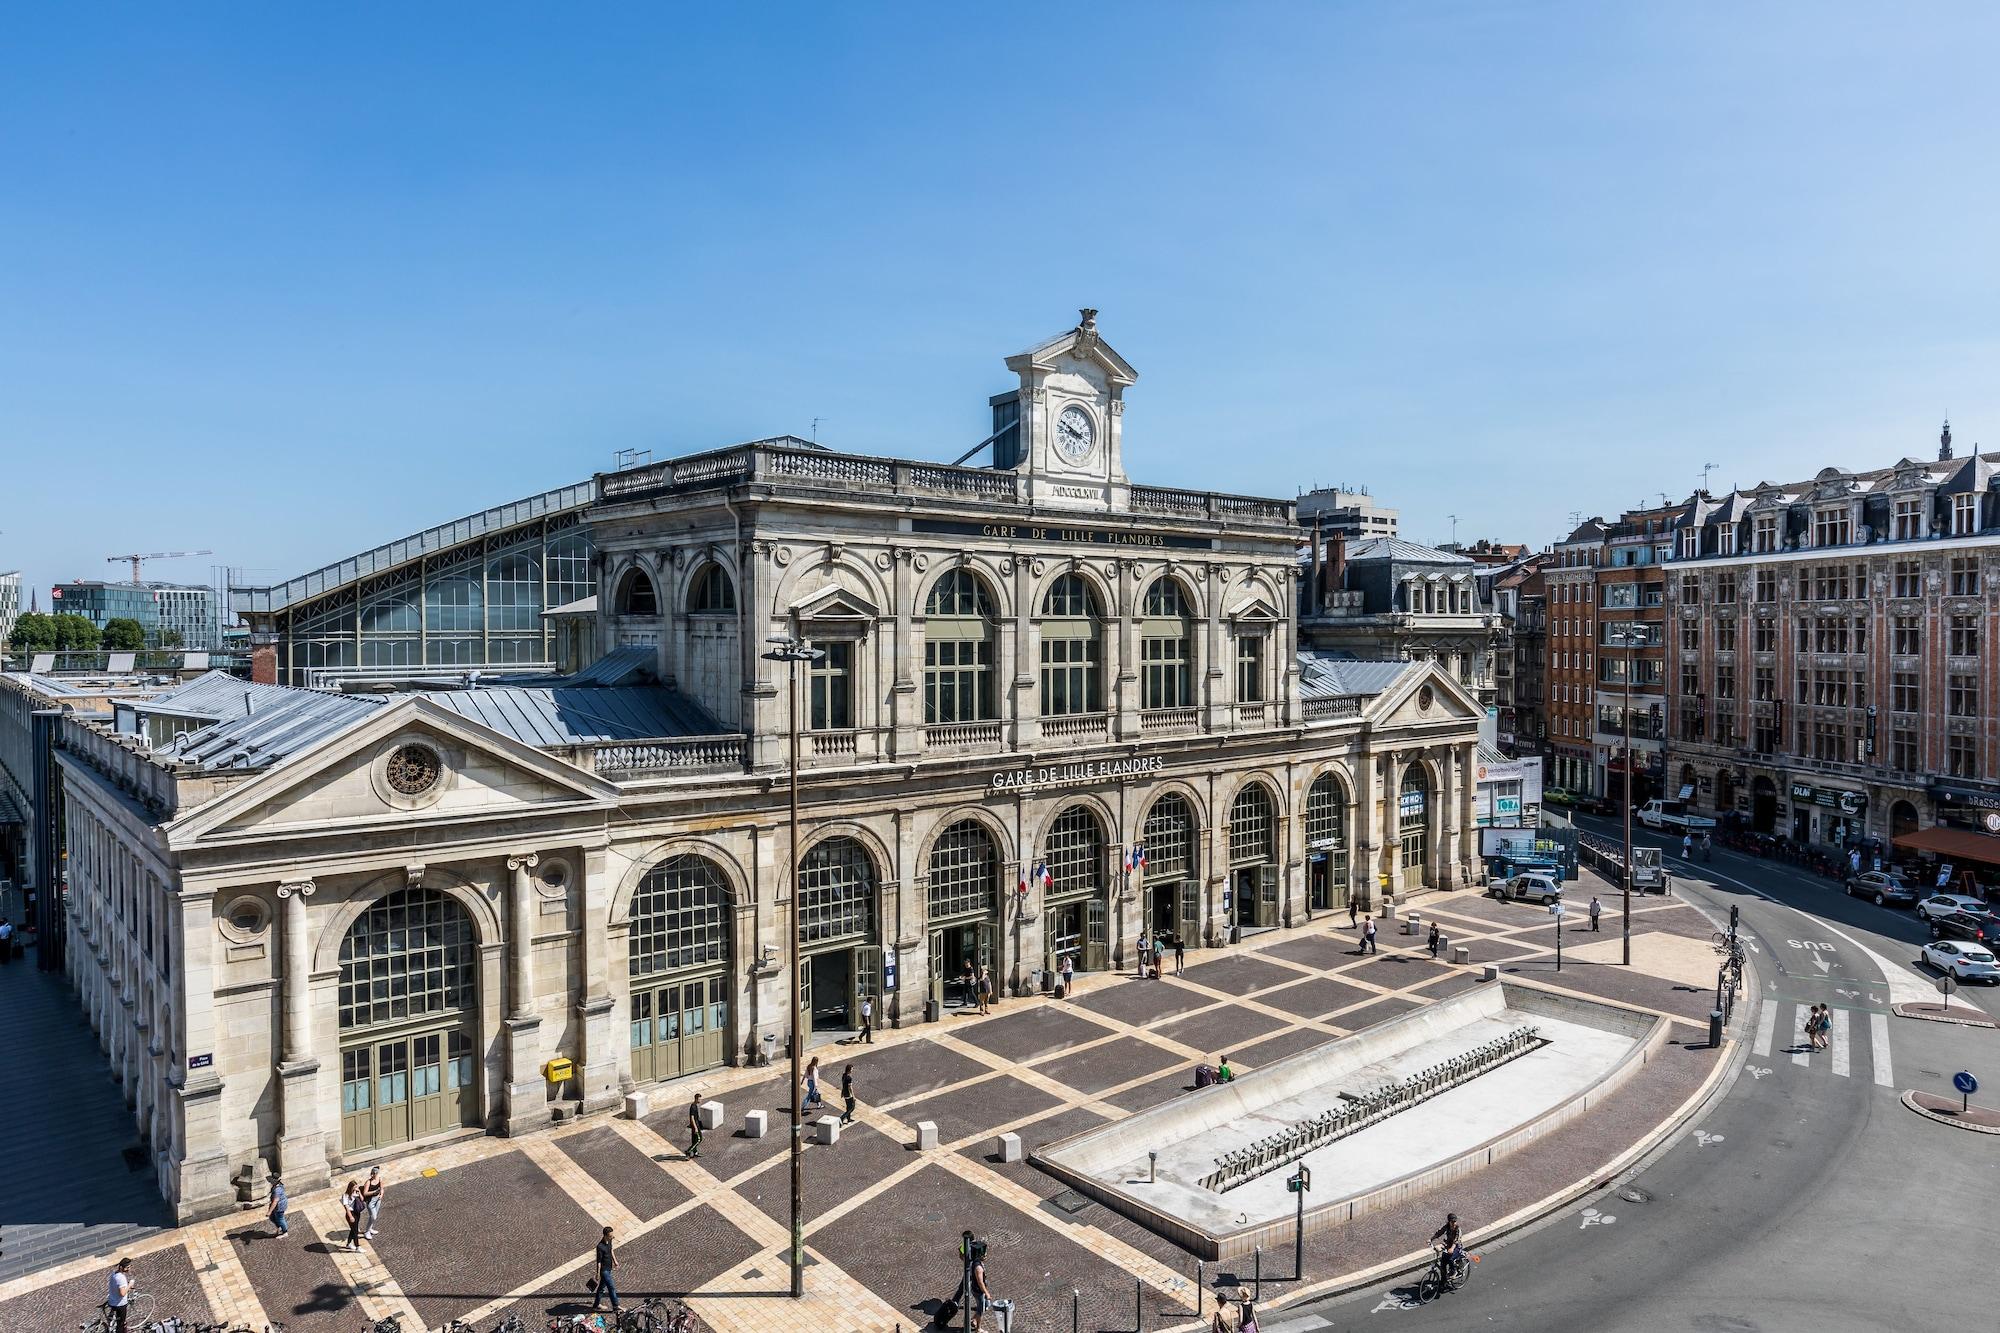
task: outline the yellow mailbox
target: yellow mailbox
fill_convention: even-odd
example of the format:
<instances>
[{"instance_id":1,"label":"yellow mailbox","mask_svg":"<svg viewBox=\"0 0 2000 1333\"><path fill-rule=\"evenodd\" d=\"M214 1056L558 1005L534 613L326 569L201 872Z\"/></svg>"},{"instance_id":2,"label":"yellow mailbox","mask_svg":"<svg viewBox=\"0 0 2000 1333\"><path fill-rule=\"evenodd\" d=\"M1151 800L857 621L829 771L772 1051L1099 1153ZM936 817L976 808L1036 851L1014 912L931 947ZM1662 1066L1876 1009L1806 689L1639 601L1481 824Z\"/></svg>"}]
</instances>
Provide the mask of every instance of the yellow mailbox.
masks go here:
<instances>
[{"instance_id":1,"label":"yellow mailbox","mask_svg":"<svg viewBox=\"0 0 2000 1333\"><path fill-rule=\"evenodd\" d=\"M574 1077L574 1065L571 1059L564 1057L557 1057L544 1064L544 1072L546 1080L552 1083L558 1083L570 1080Z\"/></svg>"}]
</instances>

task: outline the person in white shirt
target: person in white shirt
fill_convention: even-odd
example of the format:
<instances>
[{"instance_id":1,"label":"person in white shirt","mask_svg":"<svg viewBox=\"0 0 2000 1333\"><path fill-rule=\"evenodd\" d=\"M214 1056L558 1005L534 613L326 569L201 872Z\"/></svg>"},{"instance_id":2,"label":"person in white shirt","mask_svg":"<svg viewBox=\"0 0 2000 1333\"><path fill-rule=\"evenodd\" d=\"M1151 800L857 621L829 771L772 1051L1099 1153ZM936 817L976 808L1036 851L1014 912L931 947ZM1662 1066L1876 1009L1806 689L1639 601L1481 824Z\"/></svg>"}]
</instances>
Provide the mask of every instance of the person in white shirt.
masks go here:
<instances>
[{"instance_id":1,"label":"person in white shirt","mask_svg":"<svg viewBox=\"0 0 2000 1333\"><path fill-rule=\"evenodd\" d=\"M126 1333L127 1321L132 1296L133 1280L130 1274L131 1259L121 1258L109 1278L107 1301L107 1322L109 1333Z\"/></svg>"}]
</instances>

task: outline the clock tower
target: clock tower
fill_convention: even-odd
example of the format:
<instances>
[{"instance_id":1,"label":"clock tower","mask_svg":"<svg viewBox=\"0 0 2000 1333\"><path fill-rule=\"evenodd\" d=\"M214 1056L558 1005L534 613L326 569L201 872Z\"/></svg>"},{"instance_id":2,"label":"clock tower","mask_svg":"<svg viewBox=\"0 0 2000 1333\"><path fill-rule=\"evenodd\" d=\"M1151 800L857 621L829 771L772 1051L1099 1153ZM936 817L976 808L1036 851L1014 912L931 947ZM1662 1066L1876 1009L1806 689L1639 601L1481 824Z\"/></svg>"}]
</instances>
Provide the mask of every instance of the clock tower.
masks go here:
<instances>
[{"instance_id":1,"label":"clock tower","mask_svg":"<svg viewBox=\"0 0 2000 1333\"><path fill-rule=\"evenodd\" d=\"M1028 478L1028 498L1036 506L1105 511L1128 509L1127 479L1122 464L1123 391L1137 380L1136 370L1098 336L1095 310L1085 308L1076 327L1006 360L1006 366L1019 376L1019 388L992 398L995 467L1022 473Z\"/></svg>"}]
</instances>

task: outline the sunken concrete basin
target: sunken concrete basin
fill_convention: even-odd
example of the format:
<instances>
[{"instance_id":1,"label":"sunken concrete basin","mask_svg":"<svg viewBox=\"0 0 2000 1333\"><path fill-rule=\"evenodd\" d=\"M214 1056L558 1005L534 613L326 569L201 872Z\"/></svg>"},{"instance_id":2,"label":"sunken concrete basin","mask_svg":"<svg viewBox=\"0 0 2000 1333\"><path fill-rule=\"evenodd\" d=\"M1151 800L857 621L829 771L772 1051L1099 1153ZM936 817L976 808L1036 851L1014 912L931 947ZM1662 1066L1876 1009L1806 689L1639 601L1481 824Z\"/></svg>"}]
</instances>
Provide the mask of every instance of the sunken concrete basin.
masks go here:
<instances>
[{"instance_id":1,"label":"sunken concrete basin","mask_svg":"<svg viewBox=\"0 0 2000 1333\"><path fill-rule=\"evenodd\" d=\"M1302 1160L1311 1173L1304 1225L1310 1235L1486 1166L1590 1110L1665 1044L1669 1019L1506 981L1485 985L1104 1126L1045 1147L1032 1156L1037 1166L1205 1259L1236 1260L1259 1248L1291 1243L1297 1202L1286 1183ZM1329 1137L1272 1152L1269 1143L1308 1122L1383 1104L1385 1092L1427 1072L1434 1075L1418 1097ZM1264 1143L1262 1163L1245 1168L1238 1153ZM1479 1053L1508 1045L1503 1058L1480 1061ZM1516 1034L1534 1028L1532 1042Z\"/></svg>"}]
</instances>

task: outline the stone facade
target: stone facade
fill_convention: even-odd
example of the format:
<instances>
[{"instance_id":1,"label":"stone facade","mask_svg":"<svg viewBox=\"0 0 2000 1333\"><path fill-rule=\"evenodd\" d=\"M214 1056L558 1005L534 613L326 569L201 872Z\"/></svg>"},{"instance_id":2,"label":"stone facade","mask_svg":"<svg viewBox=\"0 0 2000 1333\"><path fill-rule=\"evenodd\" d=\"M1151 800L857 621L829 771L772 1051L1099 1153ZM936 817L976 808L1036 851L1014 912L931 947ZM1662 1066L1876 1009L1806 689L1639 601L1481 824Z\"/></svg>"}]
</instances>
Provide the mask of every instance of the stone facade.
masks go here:
<instances>
[{"instance_id":1,"label":"stone facade","mask_svg":"<svg viewBox=\"0 0 2000 1333\"><path fill-rule=\"evenodd\" d=\"M279 1166L294 1190L409 1142L455 1133L520 1133L615 1107L629 1089L783 1055L795 998L807 1027L851 1028L865 999L882 1025L935 1019L966 964L989 966L1003 996L1044 989L1066 955L1078 969L1128 966L1140 929L1176 932L1193 948L1470 876L1479 700L1436 663L1388 668L1368 692L1302 694L1292 584L1297 528L1288 502L1134 486L1123 475L1117 422L1133 371L1103 344L1088 313L1076 330L1009 361L1021 388L994 401L1012 467L935 467L768 441L603 476L589 522L600 561L595 651L650 655L662 687L715 718L711 734L539 744L416 694L333 714L314 693L249 720L227 759L176 757L82 719L65 719L59 741L69 859L70 974L154 1156L163 1190L185 1218L221 1211ZM769 638L808 639L828 656L800 665L766 657ZM784 962L789 929L803 942L798 986ZM786 798L798 773L797 844Z\"/></svg>"}]
</instances>

